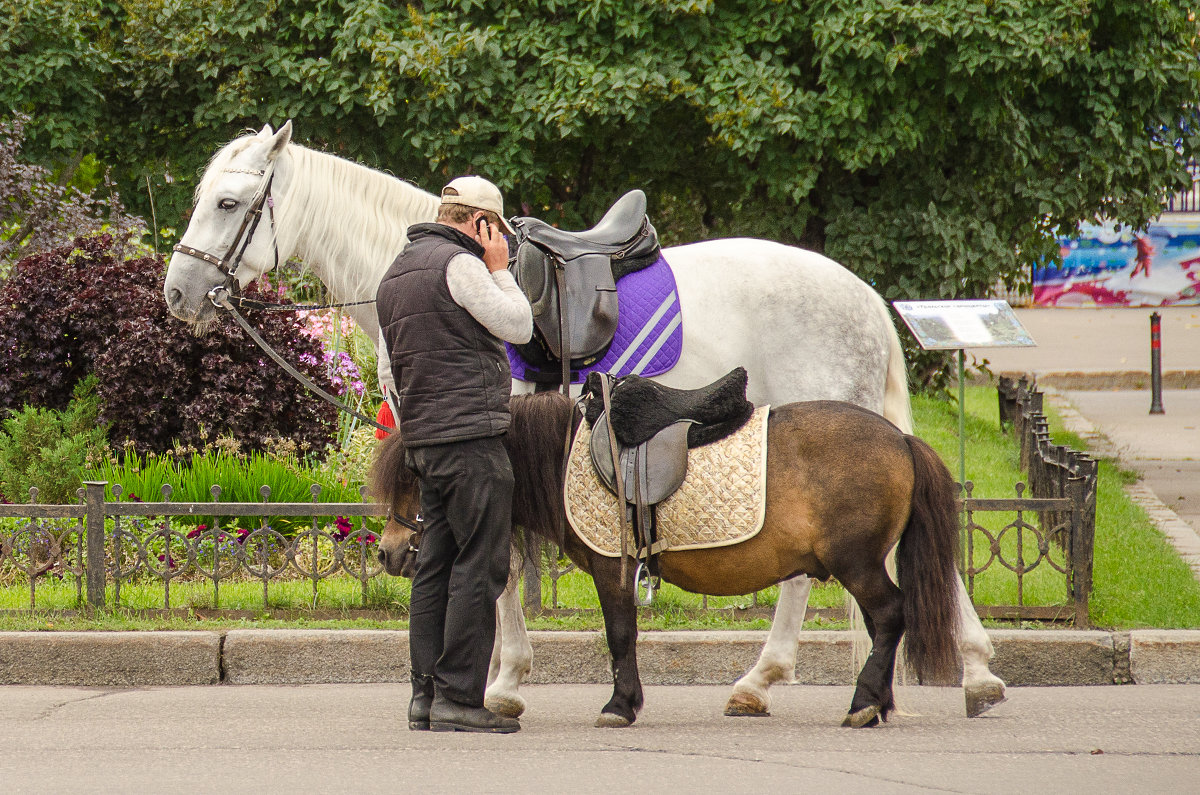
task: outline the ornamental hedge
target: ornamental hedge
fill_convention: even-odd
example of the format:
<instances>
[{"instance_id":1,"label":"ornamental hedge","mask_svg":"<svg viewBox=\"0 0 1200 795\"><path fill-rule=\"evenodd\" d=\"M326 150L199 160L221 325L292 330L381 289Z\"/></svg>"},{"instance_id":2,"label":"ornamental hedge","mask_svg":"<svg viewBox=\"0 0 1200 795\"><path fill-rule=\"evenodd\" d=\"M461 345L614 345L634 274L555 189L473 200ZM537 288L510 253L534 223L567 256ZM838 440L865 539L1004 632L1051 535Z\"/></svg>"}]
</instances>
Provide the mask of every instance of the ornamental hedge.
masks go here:
<instances>
[{"instance_id":1,"label":"ornamental hedge","mask_svg":"<svg viewBox=\"0 0 1200 795\"><path fill-rule=\"evenodd\" d=\"M289 438L302 450L321 451L336 433L336 410L308 392L271 362L230 318L223 317L203 335L168 314L161 290L165 265L161 257L144 256L122 260L110 234L77 238L72 244L19 260L0 290L0 354L6 363L0 372L0 415L16 411L27 405L61 410L67 407L75 385L89 373L96 374L101 422L109 424L109 442L115 447L130 445L140 453L164 452L177 446L199 446L222 435L233 435L245 450L270 450L274 439ZM299 320L291 313L260 313L250 319L265 339L303 372L328 391L339 393L323 367L320 342L302 333Z\"/></svg>"}]
</instances>

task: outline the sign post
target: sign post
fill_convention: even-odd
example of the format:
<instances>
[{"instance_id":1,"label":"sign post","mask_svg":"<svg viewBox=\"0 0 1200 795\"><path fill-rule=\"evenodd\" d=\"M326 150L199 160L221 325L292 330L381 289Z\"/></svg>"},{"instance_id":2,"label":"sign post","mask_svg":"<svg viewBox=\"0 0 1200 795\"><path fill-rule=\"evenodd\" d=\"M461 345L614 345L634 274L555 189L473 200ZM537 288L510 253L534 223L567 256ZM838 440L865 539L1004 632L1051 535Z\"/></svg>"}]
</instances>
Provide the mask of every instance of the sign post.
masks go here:
<instances>
[{"instance_id":1,"label":"sign post","mask_svg":"<svg viewBox=\"0 0 1200 795\"><path fill-rule=\"evenodd\" d=\"M946 300L942 301L896 301L893 305L924 350L957 350L958 371L959 433L959 467L960 485L965 487L965 348L1032 347L1036 344L1005 300Z\"/></svg>"}]
</instances>

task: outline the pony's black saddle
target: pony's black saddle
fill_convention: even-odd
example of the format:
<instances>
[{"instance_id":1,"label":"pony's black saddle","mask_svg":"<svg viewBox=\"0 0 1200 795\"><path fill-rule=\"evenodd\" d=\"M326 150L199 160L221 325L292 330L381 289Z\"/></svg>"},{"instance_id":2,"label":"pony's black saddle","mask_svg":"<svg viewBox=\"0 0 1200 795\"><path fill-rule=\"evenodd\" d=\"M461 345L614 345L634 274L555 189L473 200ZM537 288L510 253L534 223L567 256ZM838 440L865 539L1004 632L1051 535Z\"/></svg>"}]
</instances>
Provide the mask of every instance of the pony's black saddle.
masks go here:
<instances>
[{"instance_id":1,"label":"pony's black saddle","mask_svg":"<svg viewBox=\"0 0 1200 795\"><path fill-rule=\"evenodd\" d=\"M535 325L534 341L518 348L527 362L549 366L567 361L576 369L596 362L606 353L613 340L618 314L616 282L623 276L654 264L659 254L658 237L646 214L646 196L641 190L630 191L617 201L594 228L581 232L565 232L533 217L518 217L510 220L518 241L516 255L509 267L532 306Z\"/></svg>"},{"instance_id":2,"label":"pony's black saddle","mask_svg":"<svg viewBox=\"0 0 1200 795\"><path fill-rule=\"evenodd\" d=\"M717 441L739 430L754 413L754 405L746 399L747 371L740 366L708 386L692 390L677 390L637 376L620 377L612 386L607 416L603 405L601 380L609 376L592 372L584 385L585 417L593 431L589 453L597 475L608 490L623 497L632 515L640 554L651 555L658 551L653 535L654 507L675 492L686 478L688 449ZM614 463L611 439L616 439L618 465ZM618 470L622 489L617 488Z\"/></svg>"}]
</instances>

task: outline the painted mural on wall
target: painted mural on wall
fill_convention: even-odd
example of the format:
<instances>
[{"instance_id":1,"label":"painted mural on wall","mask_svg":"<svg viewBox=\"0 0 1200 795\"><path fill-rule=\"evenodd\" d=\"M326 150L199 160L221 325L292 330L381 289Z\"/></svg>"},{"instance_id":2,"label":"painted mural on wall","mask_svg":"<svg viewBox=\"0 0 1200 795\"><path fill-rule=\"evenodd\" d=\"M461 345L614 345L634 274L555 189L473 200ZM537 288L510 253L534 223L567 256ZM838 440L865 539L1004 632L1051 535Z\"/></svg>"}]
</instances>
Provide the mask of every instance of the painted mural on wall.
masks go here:
<instances>
[{"instance_id":1,"label":"painted mural on wall","mask_svg":"<svg viewBox=\"0 0 1200 795\"><path fill-rule=\"evenodd\" d=\"M1061 240L1063 262L1061 266L1035 267L1033 274L1033 300L1037 306L1078 307L1200 305L1200 220L1172 220L1168 218L1153 222L1146 231L1138 232L1122 226L1084 224L1078 240Z\"/></svg>"}]
</instances>

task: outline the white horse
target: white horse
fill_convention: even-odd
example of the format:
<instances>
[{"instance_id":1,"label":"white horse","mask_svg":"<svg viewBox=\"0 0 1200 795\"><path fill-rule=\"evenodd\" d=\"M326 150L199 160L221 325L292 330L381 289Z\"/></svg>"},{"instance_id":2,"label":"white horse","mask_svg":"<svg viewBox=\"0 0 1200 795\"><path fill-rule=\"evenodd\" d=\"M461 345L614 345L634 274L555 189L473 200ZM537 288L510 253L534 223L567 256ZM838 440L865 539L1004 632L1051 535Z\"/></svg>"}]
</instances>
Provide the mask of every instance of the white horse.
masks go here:
<instances>
[{"instance_id":1,"label":"white horse","mask_svg":"<svg viewBox=\"0 0 1200 795\"><path fill-rule=\"evenodd\" d=\"M909 434L912 422L902 349L886 303L872 288L832 260L810 251L761 240L725 239L667 248L662 252L674 271L683 324L682 356L675 369L654 379L682 389L706 385L739 364L749 370L749 399L760 405L820 399L846 400L882 414ZM382 275L405 244L408 225L434 220L439 198L391 176L291 143L291 121L275 132L268 126L230 142L213 157L196 190L194 212L180 244L194 251L218 253L232 248L251 199L269 174L273 208L265 208L257 232L245 247L235 278L243 288L279 262L296 255L322 280L337 301L373 300ZM734 685L726 714L766 714L771 684L794 681L799 636L812 584L803 576L782 583L770 635L755 666ZM487 693L488 708L507 715L520 715L526 706L517 689L531 668L532 654L519 601L515 573L498 603L498 629ZM993 647L960 580L961 647L967 714L973 716L1004 700L1004 683L988 670ZM206 295L226 277L209 259L177 251L170 260L163 291L174 316L202 326L219 312ZM348 308L349 314L372 339L379 339L375 307L370 304ZM391 383L386 353L379 353L381 383ZM532 391L532 385L514 381L514 392Z\"/></svg>"}]
</instances>

